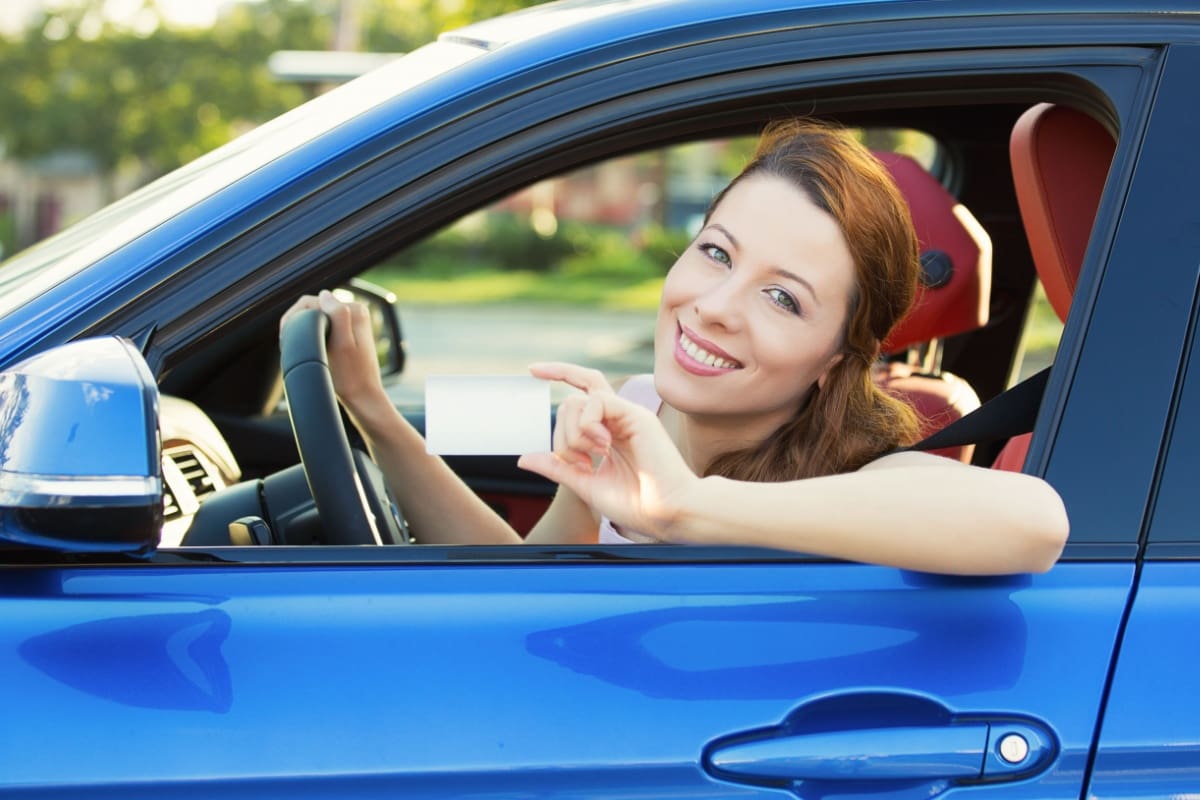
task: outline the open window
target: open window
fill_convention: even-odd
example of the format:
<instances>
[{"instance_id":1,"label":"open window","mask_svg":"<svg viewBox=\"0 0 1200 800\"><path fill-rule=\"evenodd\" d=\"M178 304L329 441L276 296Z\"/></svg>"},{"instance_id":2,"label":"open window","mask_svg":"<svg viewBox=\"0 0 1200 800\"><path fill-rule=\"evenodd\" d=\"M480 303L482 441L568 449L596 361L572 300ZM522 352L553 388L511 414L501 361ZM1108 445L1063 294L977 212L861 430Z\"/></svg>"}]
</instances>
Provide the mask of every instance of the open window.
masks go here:
<instances>
[{"instance_id":1,"label":"open window","mask_svg":"<svg viewBox=\"0 0 1200 800\"><path fill-rule=\"evenodd\" d=\"M663 277L679 253L690 244L713 197L748 161L758 137L750 135L696 140L604 159L522 187L370 262L357 276L394 295L406 358L387 380L392 399L419 430L423 427L424 379L432 374L523 374L532 360L561 360L596 366L613 381L652 369L654 321ZM1031 325L1044 325L1037 300L1026 314L1033 284L1023 229L1012 224L1016 206L1010 192L988 191L988 182L998 182L980 156L967 154L955 140L969 130L939 114L895 117L928 121L933 134L914 126L880 124L851 126L860 140L880 155L909 198L928 270L944 269L958 281L966 271L977 273L969 290L980 307L965 314L971 321L944 325L939 317L908 327L910 335L890 350L876 377L881 385L912 403L924 419L926 436L974 409L1025 364L1050 363L1057 338L1051 335L1030 336ZM467 483L520 532L528 531L545 510L555 487L539 477L516 469L514 458L450 457L448 461ZM285 419L279 413L253 418L216 411L214 415L244 477L271 475L295 457ZM997 451L964 447L941 454L986 465ZM978 216L957 197L965 185L980 203ZM991 135L992 149L1007 148L1008 131L999 125ZM999 119L1016 119L1022 109L1006 105ZM938 192L934 209L919 193ZM904 170L920 174L915 190ZM556 401L568 390L556 386ZM229 374L243 370L235 360ZM997 331L1009 330L998 344Z\"/></svg>"},{"instance_id":2,"label":"open window","mask_svg":"<svg viewBox=\"0 0 1200 800\"><path fill-rule=\"evenodd\" d=\"M749 136L692 142L611 159L529 186L462 218L437 233L382 260L361 276L395 294L408 356L404 370L389 381L394 401L404 410L419 413L424 403L423 382L427 374L485 373L524 374L528 363L540 360L572 361L601 369L612 381L652 369L652 332L663 276L699 229L710 202L752 156L757 137ZM930 171L945 159L934 138L912 129L857 128L857 137L874 150L904 154ZM566 390L555 386L558 398Z\"/></svg>"},{"instance_id":3,"label":"open window","mask_svg":"<svg viewBox=\"0 0 1200 800\"><path fill-rule=\"evenodd\" d=\"M269 475L297 461L286 418L278 414L267 379L273 377L278 313L297 295L363 277L395 294L407 353L406 367L390 384L395 403L420 427L424 376L436 373L524 373L528 362L556 358L600 366L612 379L649 369L650 333L661 279L715 193L744 163L758 130L782 109L795 108L861 131L865 142L875 150L905 152L956 203L968 209L990 244L992 278L984 299L987 315L976 327L937 335L937 350L899 355L921 378L955 375L983 401L1009 386L1022 363L1045 358L1023 334L1036 277L1008 166L1009 136L1019 116L1039 99L1071 94L1059 77L1027 66L1021 76L944 77L948 57L937 56L924 66L935 77L890 79L890 56L872 67L872 78L822 83L837 66L831 63L787 88L770 87L751 74L736 100L713 101L709 76L672 86L674 107L657 95L653 109L620 98L584 105L593 84L572 84L552 99L563 111L545 122L501 103L487 109L467 132L458 123L375 159L334 184L341 207L314 191L254 232L244 249L275 247L246 283L263 293L257 312L228 322L229 337L199 338L172 350L192 316L156 334L166 369L162 390L192 400L215 420L245 479ZM459 458L450 465L519 529L527 530L553 493L552 484L515 468L515 459ZM1100 118L1129 98L1101 99L1090 89L1082 103ZM997 451L978 448L966 457L987 465ZM510 133L482 129L492 124L522 126ZM308 225L308 236L285 246ZM1003 87L987 95L974 89Z\"/></svg>"}]
</instances>

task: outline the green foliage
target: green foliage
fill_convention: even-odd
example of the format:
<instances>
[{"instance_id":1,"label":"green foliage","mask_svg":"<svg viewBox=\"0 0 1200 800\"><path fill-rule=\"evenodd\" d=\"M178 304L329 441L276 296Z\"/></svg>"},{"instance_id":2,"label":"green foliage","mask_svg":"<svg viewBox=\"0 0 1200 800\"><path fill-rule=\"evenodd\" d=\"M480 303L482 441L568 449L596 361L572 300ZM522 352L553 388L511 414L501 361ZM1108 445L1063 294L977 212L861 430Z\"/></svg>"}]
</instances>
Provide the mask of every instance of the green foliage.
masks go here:
<instances>
[{"instance_id":1,"label":"green foliage","mask_svg":"<svg viewBox=\"0 0 1200 800\"><path fill-rule=\"evenodd\" d=\"M1063 325L1050 303L1040 282L1036 286L1026 325L1023 344L1028 351L1048 351L1052 352L1056 349L1063 330Z\"/></svg>"},{"instance_id":2,"label":"green foliage","mask_svg":"<svg viewBox=\"0 0 1200 800\"><path fill-rule=\"evenodd\" d=\"M686 232L665 229L655 225L640 229L631 237L626 231L592 225L581 249L563 261L558 271L566 276L589 276L617 283L643 280L664 275L688 243Z\"/></svg>"},{"instance_id":3,"label":"green foliage","mask_svg":"<svg viewBox=\"0 0 1200 800\"><path fill-rule=\"evenodd\" d=\"M402 304L454 305L535 304L581 306L619 310L652 310L657 307L662 285L662 275L615 283L610 279L597 276L566 276L558 272L538 273L527 271L505 271L488 268L465 269L452 277L427 275L417 271L400 268L393 264L379 267L366 273L364 277L394 292Z\"/></svg>"},{"instance_id":4,"label":"green foliage","mask_svg":"<svg viewBox=\"0 0 1200 800\"><path fill-rule=\"evenodd\" d=\"M363 50L382 52L407 52L434 39L442 32L539 4L546 0L359 0Z\"/></svg>"},{"instance_id":5,"label":"green foliage","mask_svg":"<svg viewBox=\"0 0 1200 800\"><path fill-rule=\"evenodd\" d=\"M656 225L645 226L632 234L622 228L571 221L559 225L552 235L547 236L537 233L524 216L500 212L491 212L464 220L407 249L391 262L392 267L428 277L445 277L484 270L602 276L615 280L662 276L690 241L686 232L666 229Z\"/></svg>"},{"instance_id":6,"label":"green foliage","mask_svg":"<svg viewBox=\"0 0 1200 800\"><path fill-rule=\"evenodd\" d=\"M394 291L403 302L468 304L522 302L592 305L611 308L652 309L656 304L663 276L690 241L686 233L650 225L633 233L610 226L572 222L561 225L551 237L540 236L522 216L492 212L446 229L369 272L365 277Z\"/></svg>"},{"instance_id":7,"label":"green foliage","mask_svg":"<svg viewBox=\"0 0 1200 800\"><path fill-rule=\"evenodd\" d=\"M104 23L97 0L82 6L51 11L20 40L0 40L0 72L13 78L0 89L0 133L9 157L32 159L63 151L85 152L104 175L133 163L147 179L174 168L231 139L240 130L285 111L304 99L299 87L278 84L268 73L265 62L270 53L282 47L315 48L326 38L327 21L308 6L282 0L240 6L212 31L170 29L158 22L151 32L145 34Z\"/></svg>"},{"instance_id":8,"label":"green foliage","mask_svg":"<svg viewBox=\"0 0 1200 800\"><path fill-rule=\"evenodd\" d=\"M264 0L234 4L211 30L171 28L164 23L153 0L148 0L134 26L115 26L104 14L105 0L77 0L75 5L52 8L20 37L0 41L0 154L26 161L65 151L85 153L108 180L120 168L135 167L142 180L149 180L223 144L244 130L288 110L307 98L300 86L278 82L266 69L269 54L282 49L324 50L332 40L338 0ZM360 0L363 47L393 51L413 49L445 28L460 25L476 17L533 5L519 0Z\"/></svg>"},{"instance_id":9,"label":"green foliage","mask_svg":"<svg viewBox=\"0 0 1200 800\"><path fill-rule=\"evenodd\" d=\"M17 244L17 236L15 214L10 210L0 211L0 258L10 255L16 250Z\"/></svg>"},{"instance_id":10,"label":"green foliage","mask_svg":"<svg viewBox=\"0 0 1200 800\"><path fill-rule=\"evenodd\" d=\"M462 223L448 228L409 248L396 258L394 266L412 270L421 275L433 277L444 277L482 270L543 272L548 270L562 259L575 251L575 244L570 237L561 231L548 238L540 236L525 222L510 214L491 213L482 216L469 218Z\"/></svg>"}]
</instances>

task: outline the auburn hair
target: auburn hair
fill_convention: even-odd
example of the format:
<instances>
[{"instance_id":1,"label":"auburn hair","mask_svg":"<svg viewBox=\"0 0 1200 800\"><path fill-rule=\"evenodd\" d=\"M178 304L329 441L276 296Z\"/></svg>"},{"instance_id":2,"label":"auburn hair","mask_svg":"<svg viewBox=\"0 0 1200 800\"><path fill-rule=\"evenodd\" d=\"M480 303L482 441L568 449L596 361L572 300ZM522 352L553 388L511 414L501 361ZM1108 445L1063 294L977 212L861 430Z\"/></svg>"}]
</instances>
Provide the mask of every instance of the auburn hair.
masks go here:
<instances>
[{"instance_id":1,"label":"auburn hair","mask_svg":"<svg viewBox=\"0 0 1200 800\"><path fill-rule=\"evenodd\" d=\"M768 126L751 161L710 205L710 216L732 186L751 175L772 175L786 180L836 220L852 256L856 273L841 349L842 358L826 374L823 386L814 385L797 414L759 444L716 456L703 473L760 482L784 481L853 471L886 453L917 441L919 428L918 417L910 406L878 389L870 374L887 334L913 303L919 272L919 248L907 203L884 166L846 130L807 120L793 120Z\"/></svg>"}]
</instances>

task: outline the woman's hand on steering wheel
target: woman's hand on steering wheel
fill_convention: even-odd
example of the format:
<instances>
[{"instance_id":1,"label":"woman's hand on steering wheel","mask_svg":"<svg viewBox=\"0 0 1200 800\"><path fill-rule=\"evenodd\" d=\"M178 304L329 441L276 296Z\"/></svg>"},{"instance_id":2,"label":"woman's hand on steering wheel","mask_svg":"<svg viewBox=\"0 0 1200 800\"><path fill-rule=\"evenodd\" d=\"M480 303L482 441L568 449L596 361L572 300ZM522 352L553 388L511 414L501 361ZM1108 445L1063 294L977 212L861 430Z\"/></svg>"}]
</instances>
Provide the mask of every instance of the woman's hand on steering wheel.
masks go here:
<instances>
[{"instance_id":1,"label":"woman's hand on steering wheel","mask_svg":"<svg viewBox=\"0 0 1200 800\"><path fill-rule=\"evenodd\" d=\"M322 290L318 295L303 295L286 311L280 321L281 332L287 320L300 311L310 309L322 311L329 320L329 331L326 345L330 372L336 394L352 417L366 410L371 404L387 400L378 361L374 334L368 307L362 303L340 301L331 291Z\"/></svg>"},{"instance_id":2,"label":"woman's hand on steering wheel","mask_svg":"<svg viewBox=\"0 0 1200 800\"><path fill-rule=\"evenodd\" d=\"M338 395L344 392L343 401L354 395L363 403L361 392L372 393L375 386L382 401L389 404L374 355L373 339L365 339L351 306L323 293L319 298L305 297L292 306L281 321L280 358L289 413L305 476L320 519L324 544L364 544L405 543L410 540L377 466L364 454L352 451L338 409ZM330 359L331 344L342 348ZM365 381L353 374L357 370L366 373ZM364 348L371 354L369 362L363 355ZM342 379L339 390L335 374ZM370 340L369 350L362 344Z\"/></svg>"}]
</instances>

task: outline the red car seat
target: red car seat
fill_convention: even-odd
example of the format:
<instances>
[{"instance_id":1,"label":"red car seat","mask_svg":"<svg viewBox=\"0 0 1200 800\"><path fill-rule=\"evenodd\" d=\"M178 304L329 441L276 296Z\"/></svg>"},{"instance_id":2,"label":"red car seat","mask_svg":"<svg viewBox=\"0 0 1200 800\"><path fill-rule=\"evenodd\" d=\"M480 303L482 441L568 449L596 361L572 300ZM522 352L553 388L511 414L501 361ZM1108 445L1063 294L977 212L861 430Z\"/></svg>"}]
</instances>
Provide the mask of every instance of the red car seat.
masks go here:
<instances>
[{"instance_id":1,"label":"red car seat","mask_svg":"<svg viewBox=\"0 0 1200 800\"><path fill-rule=\"evenodd\" d=\"M1069 108L1043 103L1028 109L1017 121L1010 138L1010 157L1017 199L1036 269L1051 305L1059 317L1065 322L1115 147L1114 138L1099 122L1083 113ZM992 467L1016 472L1023 469L1031 434L1024 434L1009 441L998 456Z\"/></svg>"},{"instance_id":2,"label":"red car seat","mask_svg":"<svg viewBox=\"0 0 1200 800\"><path fill-rule=\"evenodd\" d=\"M978 395L966 381L938 368L940 339L984 326L988 319L992 257L991 240L973 216L931 175L910 157L878 151L875 155L888 168L908 203L921 249L923 277L912 309L895 327L882 348L889 355L924 352L924 358L892 361L877 368L874 377L878 386L910 403L922 418L922 439L980 406ZM969 445L931 451L969 464L975 446Z\"/></svg>"}]
</instances>

